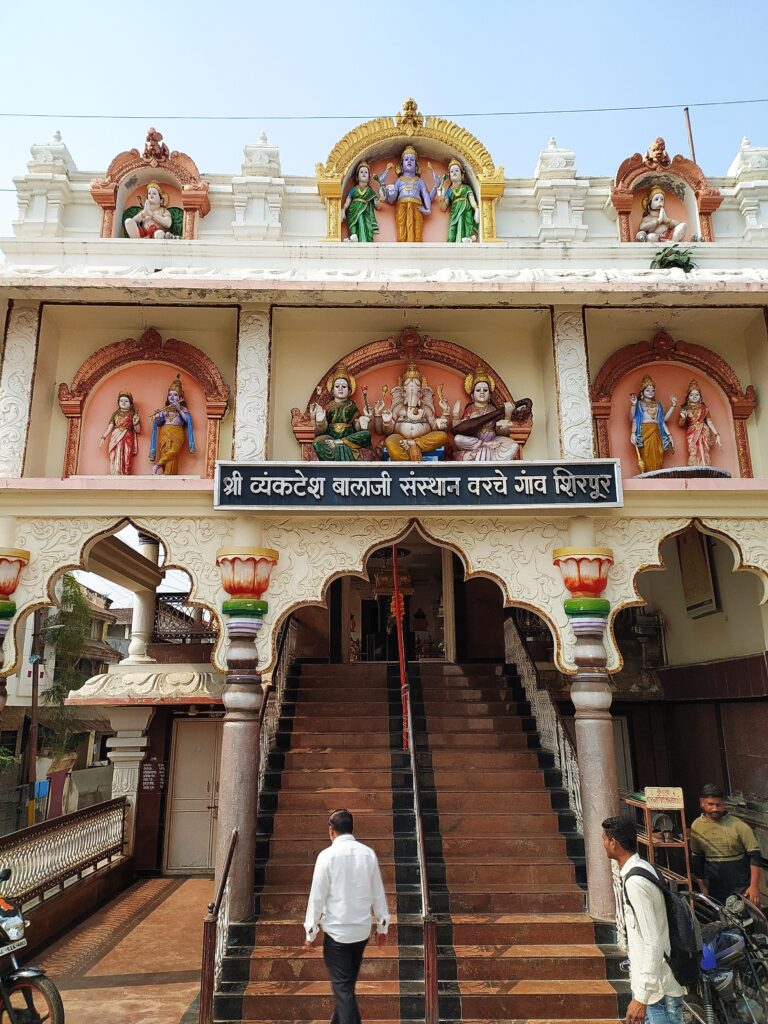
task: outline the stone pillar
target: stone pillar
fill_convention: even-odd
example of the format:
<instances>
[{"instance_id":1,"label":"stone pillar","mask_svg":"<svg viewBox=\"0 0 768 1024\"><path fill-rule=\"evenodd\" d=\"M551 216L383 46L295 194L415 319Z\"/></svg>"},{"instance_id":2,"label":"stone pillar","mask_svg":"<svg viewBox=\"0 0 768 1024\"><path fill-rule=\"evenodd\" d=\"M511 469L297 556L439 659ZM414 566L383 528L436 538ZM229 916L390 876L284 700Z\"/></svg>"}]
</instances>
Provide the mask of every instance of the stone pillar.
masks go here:
<instances>
[{"instance_id":1,"label":"stone pillar","mask_svg":"<svg viewBox=\"0 0 768 1024\"><path fill-rule=\"evenodd\" d=\"M222 697L226 712L222 732L216 863L217 878L223 867L233 830L237 829L238 837L230 872L230 921L250 920L254 912L254 869L260 735L259 712L263 696L255 642L268 606L261 598L268 586L271 573L279 555L271 549L251 547L234 547L217 552L217 564L221 570L223 587L230 596L222 605L229 642L227 657L227 675Z\"/></svg>"},{"instance_id":2,"label":"stone pillar","mask_svg":"<svg viewBox=\"0 0 768 1024\"><path fill-rule=\"evenodd\" d=\"M0 477L19 478L23 469L39 335L40 303L14 302L8 315L2 370L0 377Z\"/></svg>"},{"instance_id":3,"label":"stone pillar","mask_svg":"<svg viewBox=\"0 0 768 1024\"><path fill-rule=\"evenodd\" d=\"M134 592L134 598L130 640L127 657L119 663L128 665L155 664L156 660L147 655L147 647L151 640L154 627L156 592L148 589L142 589ZM156 538L140 532L138 538L140 554L157 566L159 560L159 543Z\"/></svg>"},{"instance_id":4,"label":"stone pillar","mask_svg":"<svg viewBox=\"0 0 768 1024\"><path fill-rule=\"evenodd\" d=\"M614 734L610 710L612 694L606 669L607 656L603 641L610 609L609 602L599 597L606 587L608 570L614 561L610 549L581 547L555 550L554 560L561 570L566 587L573 595L563 603L576 637L575 662L578 669L571 686L571 698L575 708L576 743L579 769L587 876L589 914L598 920L612 921L616 918L611 866L603 848L601 823L605 818L618 813L619 803Z\"/></svg>"},{"instance_id":5,"label":"stone pillar","mask_svg":"<svg viewBox=\"0 0 768 1024\"><path fill-rule=\"evenodd\" d=\"M565 459L591 459L595 455L589 383L587 369L587 347L581 306L555 306L553 317L553 342L561 457Z\"/></svg>"},{"instance_id":6,"label":"stone pillar","mask_svg":"<svg viewBox=\"0 0 768 1024\"><path fill-rule=\"evenodd\" d=\"M11 598L18 586L21 573L29 562L30 556L28 551L13 547L0 547L0 712L5 707L7 700L6 675L4 671L5 657L3 649L4 641L16 612L16 604ZM3 517L0 521L0 542L15 539L15 519L11 517Z\"/></svg>"},{"instance_id":7,"label":"stone pillar","mask_svg":"<svg viewBox=\"0 0 768 1024\"><path fill-rule=\"evenodd\" d=\"M233 458L240 461L258 461L266 458L269 411L269 369L271 342L271 325L268 307L245 306L240 309L237 357L234 438Z\"/></svg>"},{"instance_id":8,"label":"stone pillar","mask_svg":"<svg viewBox=\"0 0 768 1024\"><path fill-rule=\"evenodd\" d=\"M144 758L148 742L147 731L154 712L154 708L144 706L110 707L110 722L117 735L107 739L108 757L114 767L111 795L113 799L120 796L127 796L124 850L125 855L132 853L135 836L135 813L139 784L140 765Z\"/></svg>"}]
</instances>

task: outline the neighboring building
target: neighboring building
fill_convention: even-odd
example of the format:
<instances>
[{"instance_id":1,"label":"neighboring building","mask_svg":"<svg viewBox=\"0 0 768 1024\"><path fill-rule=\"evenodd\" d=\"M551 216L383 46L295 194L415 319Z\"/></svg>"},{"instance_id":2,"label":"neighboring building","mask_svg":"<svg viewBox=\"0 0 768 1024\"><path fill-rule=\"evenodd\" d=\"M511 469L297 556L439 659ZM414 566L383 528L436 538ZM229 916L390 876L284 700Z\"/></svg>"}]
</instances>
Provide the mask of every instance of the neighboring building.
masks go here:
<instances>
[{"instance_id":1,"label":"neighboring building","mask_svg":"<svg viewBox=\"0 0 768 1024\"><path fill-rule=\"evenodd\" d=\"M128 148L97 173L79 171L60 137L33 147L28 173L16 179L20 210L0 274L6 325L0 383L0 471L6 478L0 534L7 563L29 552L14 595L20 613L45 603L57 573L79 565L134 592L129 648L120 663L94 675L72 701L109 707L116 792L129 793L135 865L141 870L208 871L238 826L232 913L248 918L252 893L259 719L252 639L264 677L282 679L286 656L335 666L312 679L316 687L387 687L387 672L353 664L397 661L392 544L398 542L407 653L426 689L424 735L439 783L441 756L452 756L459 776L490 786L482 757L514 745L505 711L493 704L457 738L429 719L429 689L464 673L481 688L490 664L516 663L543 742L571 783L575 766L557 746L558 709L579 747L590 912L611 921L614 909L610 872L596 837L622 786L683 785L691 810L701 782L723 782L765 838L768 710L765 597L768 574L768 418L757 398L768 393L768 149L743 141L726 176L715 179L656 140L644 155L619 153L604 177L579 177L573 152L549 140L530 179L507 179L480 140L443 118L422 116L410 100L398 115L362 124L335 143L314 177L286 177L267 138L246 147L240 173L201 174L192 159L150 134L143 152ZM581 893L557 888L574 869L559 838L542 853L535 814L502 836L527 844L528 854L498 854L500 877L485 890L453 891L464 868L440 867L453 907L580 908ZM350 751L366 729L351 722L325 742L283 721L280 742L310 767L354 778ZM470 987L458 987L472 1020L563 1016L547 1002L472 1006ZM186 570L193 584L173 610L155 615L165 565ZM502 822L483 798L463 808L453 801L488 844ZM692 247L696 268L650 268L659 250L677 242ZM615 1016L612 989L584 1012L595 1019ZM11 629L5 641L6 671L24 663ZM129 520L140 532L138 551L114 536ZM389 757L377 752L380 780L390 781ZM323 1013L305 1005L286 1015L310 1019ZM156 648L160 619L171 634ZM524 786L513 771L504 786Z\"/></svg>"}]
</instances>

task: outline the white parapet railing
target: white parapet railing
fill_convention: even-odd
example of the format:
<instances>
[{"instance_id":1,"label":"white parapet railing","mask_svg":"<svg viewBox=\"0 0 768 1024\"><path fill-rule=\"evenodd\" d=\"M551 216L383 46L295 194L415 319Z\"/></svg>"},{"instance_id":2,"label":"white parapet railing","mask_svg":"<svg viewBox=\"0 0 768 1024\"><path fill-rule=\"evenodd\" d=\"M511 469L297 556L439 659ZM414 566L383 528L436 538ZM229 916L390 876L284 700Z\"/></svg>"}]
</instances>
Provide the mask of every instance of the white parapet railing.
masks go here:
<instances>
[{"instance_id":1,"label":"white parapet railing","mask_svg":"<svg viewBox=\"0 0 768 1024\"><path fill-rule=\"evenodd\" d=\"M564 787L568 794L569 805L575 817L578 832L583 833L583 824L579 769L575 747L566 729L559 711L548 690L540 685L538 672L521 637L514 619L510 616L504 621L506 660L515 664L535 719L542 747L553 754L556 766L561 773Z\"/></svg>"},{"instance_id":2,"label":"white parapet railing","mask_svg":"<svg viewBox=\"0 0 768 1024\"><path fill-rule=\"evenodd\" d=\"M0 869L9 868L12 873L7 892L27 910L50 898L122 855L125 829L126 797L122 796L33 826L0 838Z\"/></svg>"}]
</instances>

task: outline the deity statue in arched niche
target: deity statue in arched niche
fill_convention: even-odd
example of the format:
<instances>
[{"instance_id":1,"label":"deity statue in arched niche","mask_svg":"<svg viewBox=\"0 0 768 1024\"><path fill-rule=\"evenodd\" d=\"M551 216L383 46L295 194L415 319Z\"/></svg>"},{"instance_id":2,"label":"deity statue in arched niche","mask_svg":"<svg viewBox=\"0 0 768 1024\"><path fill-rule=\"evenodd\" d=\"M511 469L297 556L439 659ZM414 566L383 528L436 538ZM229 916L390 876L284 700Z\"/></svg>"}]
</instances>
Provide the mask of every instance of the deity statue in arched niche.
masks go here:
<instances>
[{"instance_id":1,"label":"deity statue in arched niche","mask_svg":"<svg viewBox=\"0 0 768 1024\"><path fill-rule=\"evenodd\" d=\"M152 431L149 456L151 462L157 462L152 472L157 475L178 475L179 456L183 448L186 434L190 454L195 454L195 445L192 418L184 400L183 387L178 374L168 389L166 406L162 409L154 412L152 419Z\"/></svg>"},{"instance_id":2,"label":"deity statue in arched niche","mask_svg":"<svg viewBox=\"0 0 768 1024\"><path fill-rule=\"evenodd\" d=\"M450 209L450 216L447 242L470 242L477 239L480 220L480 210L472 188L465 181L464 169L458 159L453 158L448 165L448 175L443 177L443 184L448 179L450 183L441 196L439 192L441 210L445 211Z\"/></svg>"},{"instance_id":3,"label":"deity statue in arched niche","mask_svg":"<svg viewBox=\"0 0 768 1024\"><path fill-rule=\"evenodd\" d=\"M667 424L678 402L676 396L671 396L669 409L666 413L661 403L656 400L656 386L654 380L647 374L641 381L639 395L633 392L630 396L630 407L629 416L631 424L630 442L634 446L640 474L662 469L665 453L670 450L674 452L674 442Z\"/></svg>"},{"instance_id":4,"label":"deity statue in arched niche","mask_svg":"<svg viewBox=\"0 0 768 1024\"><path fill-rule=\"evenodd\" d=\"M688 467L706 467L711 465L710 449L713 441L717 446L722 447L721 437L713 422L708 408L704 403L700 386L695 379L688 384L686 399L679 411L679 425L685 428L688 454Z\"/></svg>"},{"instance_id":5,"label":"deity statue in arched niche","mask_svg":"<svg viewBox=\"0 0 768 1024\"><path fill-rule=\"evenodd\" d=\"M397 237L397 242L421 242L423 237L423 217L431 213L431 201L437 189L437 179L430 193L422 179L415 149L409 145L402 151L400 164L396 169L397 179L392 185L386 184L390 166L378 177L384 189L386 201L396 207L395 213Z\"/></svg>"},{"instance_id":6,"label":"deity statue in arched niche","mask_svg":"<svg viewBox=\"0 0 768 1024\"><path fill-rule=\"evenodd\" d=\"M350 241L373 242L379 229L375 211L381 207L383 197L372 187L370 165L365 160L358 165L356 175L356 184L349 190L340 218L347 221Z\"/></svg>"},{"instance_id":7,"label":"deity statue in arched niche","mask_svg":"<svg viewBox=\"0 0 768 1024\"><path fill-rule=\"evenodd\" d=\"M687 224L672 219L665 211L666 194L660 186L654 186L642 202L643 215L636 236L636 240L642 242L648 241L654 243L668 241L676 243L684 239L687 229Z\"/></svg>"},{"instance_id":8,"label":"deity statue in arched niche","mask_svg":"<svg viewBox=\"0 0 768 1024\"><path fill-rule=\"evenodd\" d=\"M355 378L343 363L337 366L327 380L326 387L332 398L325 407L320 401L311 403L309 411L314 420L316 436L312 446L320 461L358 461L362 449L369 449L371 445L371 434L368 429L371 417L369 409L361 414L351 396L356 388Z\"/></svg>"},{"instance_id":9,"label":"deity statue in arched niche","mask_svg":"<svg viewBox=\"0 0 768 1024\"><path fill-rule=\"evenodd\" d=\"M124 220L124 226L127 236L134 239L145 238L163 239L177 237L173 230L174 220L172 210L168 208L169 197L155 180L148 184L146 199L141 207L131 207L125 211Z\"/></svg>"},{"instance_id":10,"label":"deity statue in arched niche","mask_svg":"<svg viewBox=\"0 0 768 1024\"><path fill-rule=\"evenodd\" d=\"M519 458L520 446L509 436L513 426L512 420L515 410L514 403L505 403L501 410L496 406L492 398L496 385L494 377L479 366L475 372L467 375L464 386L470 400L464 409L462 421L453 427L457 461L510 461Z\"/></svg>"},{"instance_id":11,"label":"deity statue in arched niche","mask_svg":"<svg viewBox=\"0 0 768 1024\"><path fill-rule=\"evenodd\" d=\"M108 438L108 448L110 467L110 475L131 475L133 458L138 454L138 440L137 436L140 432L140 420L131 391L124 390L118 393L117 407L110 418L108 425L100 439L98 446L102 447Z\"/></svg>"}]
</instances>

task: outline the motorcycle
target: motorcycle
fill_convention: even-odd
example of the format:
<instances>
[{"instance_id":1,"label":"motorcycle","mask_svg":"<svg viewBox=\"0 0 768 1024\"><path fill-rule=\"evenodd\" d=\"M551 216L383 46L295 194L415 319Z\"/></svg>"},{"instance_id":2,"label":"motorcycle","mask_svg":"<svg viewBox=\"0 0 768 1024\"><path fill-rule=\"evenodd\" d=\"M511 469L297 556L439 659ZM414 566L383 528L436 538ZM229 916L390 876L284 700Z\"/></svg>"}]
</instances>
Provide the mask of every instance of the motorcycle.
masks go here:
<instances>
[{"instance_id":1,"label":"motorcycle","mask_svg":"<svg viewBox=\"0 0 768 1024\"><path fill-rule=\"evenodd\" d=\"M20 967L15 953L27 946L25 930L29 923L25 920L20 906L0 894L0 1024L65 1024L65 1014L61 997L53 981L39 968L30 966ZM11 877L10 869L0 870L0 884L6 883Z\"/></svg>"},{"instance_id":2,"label":"motorcycle","mask_svg":"<svg viewBox=\"0 0 768 1024\"><path fill-rule=\"evenodd\" d=\"M694 894L695 910L701 925L702 942L701 978L698 992L688 994L684 1002L684 1017L690 1022L705 1024L768 1024L768 921L762 911L741 896L730 896L724 906L701 894Z\"/></svg>"}]
</instances>

